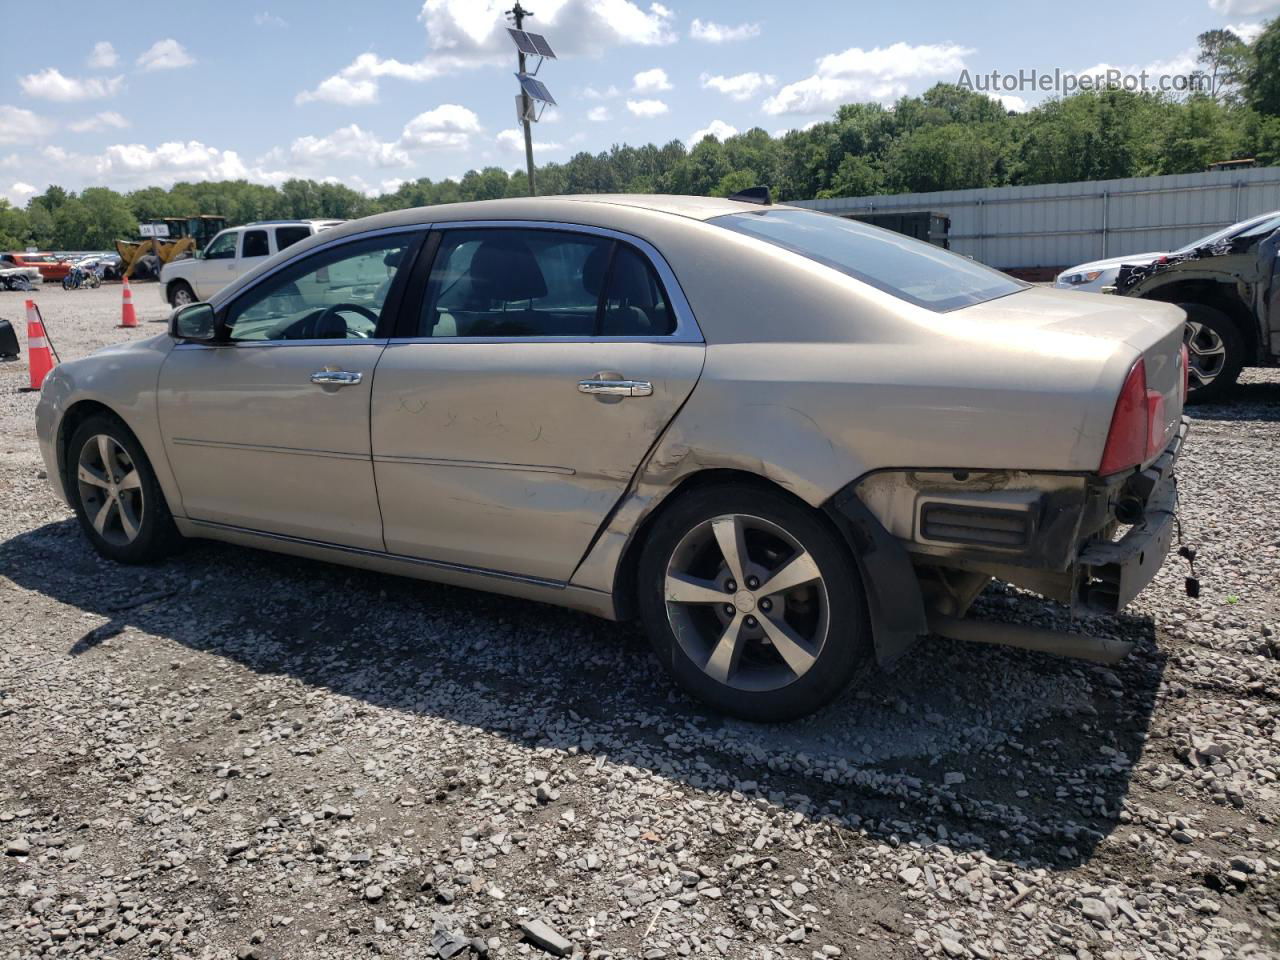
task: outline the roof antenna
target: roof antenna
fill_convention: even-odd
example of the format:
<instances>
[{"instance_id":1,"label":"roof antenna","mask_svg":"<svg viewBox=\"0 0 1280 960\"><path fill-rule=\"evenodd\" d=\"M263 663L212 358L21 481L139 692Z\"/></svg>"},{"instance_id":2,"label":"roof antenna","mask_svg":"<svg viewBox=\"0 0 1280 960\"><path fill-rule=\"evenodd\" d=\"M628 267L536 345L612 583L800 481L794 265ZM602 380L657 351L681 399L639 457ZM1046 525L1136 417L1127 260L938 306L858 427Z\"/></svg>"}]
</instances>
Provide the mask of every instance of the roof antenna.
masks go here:
<instances>
[{"instance_id":1,"label":"roof antenna","mask_svg":"<svg viewBox=\"0 0 1280 960\"><path fill-rule=\"evenodd\" d=\"M737 201L765 205L772 205L770 189L766 186L754 186L730 195L727 199Z\"/></svg>"}]
</instances>

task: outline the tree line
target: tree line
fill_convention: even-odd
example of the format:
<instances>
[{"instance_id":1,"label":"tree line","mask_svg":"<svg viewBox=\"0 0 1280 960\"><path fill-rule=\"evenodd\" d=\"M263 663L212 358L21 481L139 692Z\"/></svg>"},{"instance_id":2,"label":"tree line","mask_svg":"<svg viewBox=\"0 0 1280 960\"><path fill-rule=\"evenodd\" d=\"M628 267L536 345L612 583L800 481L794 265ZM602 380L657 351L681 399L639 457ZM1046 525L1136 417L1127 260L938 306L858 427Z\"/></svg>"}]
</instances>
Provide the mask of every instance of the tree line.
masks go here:
<instances>
[{"instance_id":1,"label":"tree line","mask_svg":"<svg viewBox=\"0 0 1280 960\"><path fill-rule=\"evenodd\" d=\"M1229 30L1208 31L1198 37L1201 69L1210 80L1209 90L1183 98L1111 88L1049 100L1026 112L1010 112L992 98L945 83L886 107L876 102L843 104L830 120L774 137L758 127L720 141L711 135L689 148L680 140L642 146L616 145L601 153L580 152L566 162L543 163L535 171L540 195L626 192L725 196L750 186L765 184L782 200L1093 180L1202 171L1215 162L1252 156L1262 165L1280 165L1280 21L1277 17L1248 45ZM180 182L170 188L148 187L123 194L102 186L75 194L53 185L19 209L0 199L0 249L111 249L114 239L135 237L140 220L216 213L233 224L280 218L354 218L400 208L526 195L525 172L488 167L467 172L460 180L420 178L374 198L340 184L293 178L276 188L246 181Z\"/></svg>"}]
</instances>

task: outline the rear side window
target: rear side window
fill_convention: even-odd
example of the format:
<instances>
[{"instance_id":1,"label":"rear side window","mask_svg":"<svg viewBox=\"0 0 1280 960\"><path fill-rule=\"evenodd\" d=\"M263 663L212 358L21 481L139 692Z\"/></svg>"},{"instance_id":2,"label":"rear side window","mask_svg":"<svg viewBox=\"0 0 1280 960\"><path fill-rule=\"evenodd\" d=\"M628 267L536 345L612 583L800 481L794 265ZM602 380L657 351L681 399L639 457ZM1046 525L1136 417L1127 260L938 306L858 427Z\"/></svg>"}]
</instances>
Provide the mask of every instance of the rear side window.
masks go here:
<instances>
[{"instance_id":1,"label":"rear side window","mask_svg":"<svg viewBox=\"0 0 1280 960\"><path fill-rule=\"evenodd\" d=\"M302 240L311 235L310 228L305 226L286 226L277 228L276 233L277 251L282 250Z\"/></svg>"},{"instance_id":2,"label":"rear side window","mask_svg":"<svg viewBox=\"0 0 1280 960\"><path fill-rule=\"evenodd\" d=\"M495 228L445 231L432 268L417 337L545 338L550 337L644 337L670 334L675 326L663 289L644 256L625 244L591 234L542 230Z\"/></svg>"},{"instance_id":3,"label":"rear side window","mask_svg":"<svg viewBox=\"0 0 1280 960\"><path fill-rule=\"evenodd\" d=\"M253 230L244 232L242 246L242 257L247 258L264 257L270 255L266 230Z\"/></svg>"},{"instance_id":4,"label":"rear side window","mask_svg":"<svg viewBox=\"0 0 1280 960\"><path fill-rule=\"evenodd\" d=\"M1001 297L1025 289L1028 284L940 247L852 220L805 210L780 209L715 217L708 222L750 236L811 259L915 305L938 311L947 311Z\"/></svg>"}]
</instances>

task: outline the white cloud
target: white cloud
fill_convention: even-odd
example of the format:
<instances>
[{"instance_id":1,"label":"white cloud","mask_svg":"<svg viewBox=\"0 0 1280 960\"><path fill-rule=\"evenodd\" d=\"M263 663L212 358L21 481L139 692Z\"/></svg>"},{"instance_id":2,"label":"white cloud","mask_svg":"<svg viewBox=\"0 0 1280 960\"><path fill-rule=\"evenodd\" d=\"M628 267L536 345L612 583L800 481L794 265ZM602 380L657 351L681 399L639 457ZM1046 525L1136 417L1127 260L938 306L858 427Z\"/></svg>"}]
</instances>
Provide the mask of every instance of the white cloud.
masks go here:
<instances>
[{"instance_id":1,"label":"white cloud","mask_svg":"<svg viewBox=\"0 0 1280 960\"><path fill-rule=\"evenodd\" d=\"M288 26L288 22L281 17L266 11L258 12L254 17L254 23L261 27L267 27L284 28Z\"/></svg>"},{"instance_id":2,"label":"white cloud","mask_svg":"<svg viewBox=\"0 0 1280 960\"><path fill-rule=\"evenodd\" d=\"M107 69L115 66L118 61L118 56L112 44L108 41L98 41L94 46L87 60L87 65L93 69Z\"/></svg>"},{"instance_id":3,"label":"white cloud","mask_svg":"<svg viewBox=\"0 0 1280 960\"><path fill-rule=\"evenodd\" d=\"M104 111L77 122L70 123L68 127L71 131L79 133L104 131L110 129L124 129L130 126L129 121L119 113L112 111Z\"/></svg>"},{"instance_id":4,"label":"white cloud","mask_svg":"<svg viewBox=\"0 0 1280 960\"><path fill-rule=\"evenodd\" d=\"M655 99L632 100L628 99L625 106L633 115L643 118L652 118L667 113L669 108L663 101Z\"/></svg>"},{"instance_id":5,"label":"white cloud","mask_svg":"<svg viewBox=\"0 0 1280 960\"><path fill-rule=\"evenodd\" d=\"M476 114L465 107L455 104L444 104L420 114L406 124L400 142L408 148L453 148L470 146L470 134L478 133L482 129Z\"/></svg>"},{"instance_id":6,"label":"white cloud","mask_svg":"<svg viewBox=\"0 0 1280 960\"><path fill-rule=\"evenodd\" d=\"M600 123L610 121L610 113L607 107L603 106L597 106L590 109L587 113L587 119L592 122Z\"/></svg>"},{"instance_id":7,"label":"white cloud","mask_svg":"<svg viewBox=\"0 0 1280 960\"><path fill-rule=\"evenodd\" d=\"M1250 16L1275 10L1280 10L1280 0L1209 0L1209 7L1218 14L1226 16Z\"/></svg>"},{"instance_id":8,"label":"white cloud","mask_svg":"<svg viewBox=\"0 0 1280 960\"><path fill-rule=\"evenodd\" d=\"M375 135L352 123L323 137L305 136L294 139L286 154L274 150L263 159L267 162L279 162L286 159L294 164L305 167L318 167L338 159L357 159L377 168L405 167L411 164L409 153L399 144L380 141Z\"/></svg>"},{"instance_id":9,"label":"white cloud","mask_svg":"<svg viewBox=\"0 0 1280 960\"><path fill-rule=\"evenodd\" d=\"M691 134L686 143L689 148L694 147L710 134L722 142L728 138L734 136L739 132L736 128L721 120L712 120L708 126Z\"/></svg>"},{"instance_id":10,"label":"white cloud","mask_svg":"<svg viewBox=\"0 0 1280 960\"><path fill-rule=\"evenodd\" d=\"M611 85L603 90L599 90L592 86L588 86L582 90L582 94L584 98L593 100L610 99L619 96L621 92L616 85Z\"/></svg>"},{"instance_id":11,"label":"white cloud","mask_svg":"<svg viewBox=\"0 0 1280 960\"><path fill-rule=\"evenodd\" d=\"M26 109L9 105L0 105L0 144L29 144L50 134L54 128L53 122Z\"/></svg>"},{"instance_id":12,"label":"white cloud","mask_svg":"<svg viewBox=\"0 0 1280 960\"><path fill-rule=\"evenodd\" d=\"M760 25L756 23L745 23L735 26L723 25L708 21L704 21L695 18L692 22L690 29L690 38L714 44L719 44L737 41L754 37L760 35Z\"/></svg>"},{"instance_id":13,"label":"white cloud","mask_svg":"<svg viewBox=\"0 0 1280 960\"><path fill-rule=\"evenodd\" d=\"M196 61L176 39L166 38L155 43L137 58L136 64L145 71L153 71L180 68L193 65Z\"/></svg>"},{"instance_id":14,"label":"white cloud","mask_svg":"<svg viewBox=\"0 0 1280 960\"><path fill-rule=\"evenodd\" d=\"M1019 113L1028 111L1028 105L1026 100L1020 96L1009 94L996 95L994 94L987 94L993 99L1000 103L1006 110Z\"/></svg>"},{"instance_id":15,"label":"white cloud","mask_svg":"<svg viewBox=\"0 0 1280 960\"><path fill-rule=\"evenodd\" d=\"M18 207L24 206L29 198L37 192L37 188L30 184L19 181L13 183L0 195L8 199L13 206Z\"/></svg>"},{"instance_id":16,"label":"white cloud","mask_svg":"<svg viewBox=\"0 0 1280 960\"><path fill-rule=\"evenodd\" d=\"M40 151L44 163L60 174L75 174L100 184L128 188L144 185L169 186L180 180L200 180L248 179L264 182L280 182L287 175L248 169L235 151L219 149L194 141L162 143L154 147L141 144L114 144L97 155L72 153L60 147L50 146Z\"/></svg>"},{"instance_id":17,"label":"white cloud","mask_svg":"<svg viewBox=\"0 0 1280 960\"><path fill-rule=\"evenodd\" d=\"M1105 62L1098 63L1077 72L1081 76L1105 78L1114 70L1122 76L1135 77L1145 72L1148 77L1148 84L1157 84L1159 77L1189 76L1200 69L1197 59L1198 51L1190 47L1164 60L1151 61L1145 64L1118 65Z\"/></svg>"},{"instance_id":18,"label":"white cloud","mask_svg":"<svg viewBox=\"0 0 1280 960\"><path fill-rule=\"evenodd\" d=\"M428 55L415 63L383 59L372 53L363 54L315 89L299 95L298 102L336 99L322 91L329 84L329 94L348 95L341 103L369 103L376 99L378 79L385 77L421 81L483 65L503 65L510 62L512 49L504 13L511 0L425 0L418 17L425 27ZM676 36L670 27L675 15L661 3L651 3L647 9L630 0L549 0L540 5L537 20L525 26L551 35L557 55L601 55L611 47L623 45L653 46L675 42ZM359 83L359 99L350 99L351 83ZM331 84L334 79L346 80L348 84Z\"/></svg>"},{"instance_id":19,"label":"white cloud","mask_svg":"<svg viewBox=\"0 0 1280 960\"><path fill-rule=\"evenodd\" d=\"M906 94L911 81L955 79L964 68L964 58L975 51L952 43L915 45L898 42L887 47L864 50L856 47L819 58L815 74L802 80L786 85L775 95L765 100L762 106L767 114L809 114L829 111L845 102L869 99L888 103Z\"/></svg>"},{"instance_id":20,"label":"white cloud","mask_svg":"<svg viewBox=\"0 0 1280 960\"><path fill-rule=\"evenodd\" d=\"M123 86L124 78L120 76L109 78L81 78L64 76L57 68L49 68L43 71L19 77L19 82L24 94L31 97L62 102L73 102L106 98L116 95Z\"/></svg>"},{"instance_id":21,"label":"white cloud","mask_svg":"<svg viewBox=\"0 0 1280 960\"><path fill-rule=\"evenodd\" d=\"M524 152L524 146L523 131L515 129L508 129L500 132L496 139L499 145L510 151ZM556 142L547 142L534 140L532 145L534 154L564 150L563 145Z\"/></svg>"},{"instance_id":22,"label":"white cloud","mask_svg":"<svg viewBox=\"0 0 1280 960\"><path fill-rule=\"evenodd\" d=\"M300 91L295 98L295 103L301 104L313 101L321 101L346 105L354 105L376 102L378 90L376 82L368 80L352 80L340 75L335 75L324 80L313 91Z\"/></svg>"},{"instance_id":23,"label":"white cloud","mask_svg":"<svg viewBox=\"0 0 1280 960\"><path fill-rule=\"evenodd\" d=\"M776 85L776 76L754 72L748 72L731 76L712 75L704 74L699 78L703 89L712 89L739 101L747 100L762 90Z\"/></svg>"},{"instance_id":24,"label":"white cloud","mask_svg":"<svg viewBox=\"0 0 1280 960\"><path fill-rule=\"evenodd\" d=\"M648 93L668 91L673 89L665 70L659 67L648 70L636 73L633 78L633 91L639 93Z\"/></svg>"},{"instance_id":25,"label":"white cloud","mask_svg":"<svg viewBox=\"0 0 1280 960\"><path fill-rule=\"evenodd\" d=\"M1244 42L1250 45L1262 33L1265 28L1265 23L1261 22L1243 22L1235 24L1227 24L1224 29L1230 30Z\"/></svg>"}]
</instances>

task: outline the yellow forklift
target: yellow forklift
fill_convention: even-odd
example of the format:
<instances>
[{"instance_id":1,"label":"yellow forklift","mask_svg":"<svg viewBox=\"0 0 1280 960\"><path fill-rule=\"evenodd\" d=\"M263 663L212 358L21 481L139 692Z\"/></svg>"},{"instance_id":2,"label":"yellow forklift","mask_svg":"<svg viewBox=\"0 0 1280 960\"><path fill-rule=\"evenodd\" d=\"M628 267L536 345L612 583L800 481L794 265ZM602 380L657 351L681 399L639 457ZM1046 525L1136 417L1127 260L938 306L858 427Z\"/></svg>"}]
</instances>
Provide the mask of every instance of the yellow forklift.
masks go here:
<instances>
[{"instance_id":1,"label":"yellow forklift","mask_svg":"<svg viewBox=\"0 0 1280 960\"><path fill-rule=\"evenodd\" d=\"M160 269L165 263L190 255L202 248L226 226L226 217L214 215L201 215L187 218L154 218L139 225L139 240L115 240L116 249L121 259L120 272L123 277L133 280L158 280Z\"/></svg>"}]
</instances>

